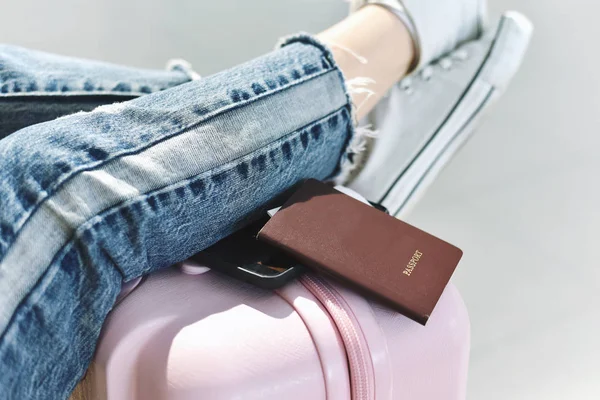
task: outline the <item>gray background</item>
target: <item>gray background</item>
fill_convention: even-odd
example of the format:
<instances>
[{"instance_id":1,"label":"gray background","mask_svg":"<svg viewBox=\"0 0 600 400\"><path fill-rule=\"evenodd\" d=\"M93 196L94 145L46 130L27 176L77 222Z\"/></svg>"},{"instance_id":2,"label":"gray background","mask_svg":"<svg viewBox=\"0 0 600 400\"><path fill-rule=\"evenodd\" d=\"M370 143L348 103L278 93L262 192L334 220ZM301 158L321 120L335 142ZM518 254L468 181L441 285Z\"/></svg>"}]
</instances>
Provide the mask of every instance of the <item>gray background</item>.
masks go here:
<instances>
[{"instance_id":1,"label":"gray background","mask_svg":"<svg viewBox=\"0 0 600 400\"><path fill-rule=\"evenodd\" d=\"M481 125L477 133L441 175L408 220L462 247L466 254L454 280L459 287L469 308L472 325L472 346L468 399L600 399L600 274L598 253L600 233L600 193L597 175L599 168L600 79L598 73L599 8L595 2L582 0L490 0L493 13L512 8L525 12L535 23L536 30L528 57L511 87ZM1 8L0 41L61 53L147 67L162 68L168 58L181 57L191 61L203 76L269 51L279 36L299 30L317 32L345 15L345 4L340 0L274 0L182 1L152 0L56 1L4 0Z\"/></svg>"}]
</instances>

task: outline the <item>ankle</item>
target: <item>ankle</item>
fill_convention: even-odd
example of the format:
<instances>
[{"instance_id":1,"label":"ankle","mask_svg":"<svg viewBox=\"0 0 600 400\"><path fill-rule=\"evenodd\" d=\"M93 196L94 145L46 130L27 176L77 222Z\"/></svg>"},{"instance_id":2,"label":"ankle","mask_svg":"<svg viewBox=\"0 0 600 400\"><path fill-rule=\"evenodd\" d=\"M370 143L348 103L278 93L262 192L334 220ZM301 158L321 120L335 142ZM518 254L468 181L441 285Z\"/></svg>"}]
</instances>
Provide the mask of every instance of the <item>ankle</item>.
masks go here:
<instances>
[{"instance_id":1,"label":"ankle","mask_svg":"<svg viewBox=\"0 0 600 400\"><path fill-rule=\"evenodd\" d=\"M419 35L414 22L400 0L354 0L350 2L350 12L354 13L366 6L375 6L380 7L393 14L404 26L412 38L413 52L413 60L409 67L409 72L411 72L418 66L420 59L420 50Z\"/></svg>"},{"instance_id":2,"label":"ankle","mask_svg":"<svg viewBox=\"0 0 600 400\"><path fill-rule=\"evenodd\" d=\"M370 94L364 93L352 94L354 104L362 106L357 110L358 118L364 116L393 84L405 76L410 67L414 62L414 44L412 36L407 28L397 16L385 8L377 5L367 5L332 27L317 35L317 38L330 46L334 57L347 80L358 78L369 78L374 82L368 86Z\"/></svg>"}]
</instances>

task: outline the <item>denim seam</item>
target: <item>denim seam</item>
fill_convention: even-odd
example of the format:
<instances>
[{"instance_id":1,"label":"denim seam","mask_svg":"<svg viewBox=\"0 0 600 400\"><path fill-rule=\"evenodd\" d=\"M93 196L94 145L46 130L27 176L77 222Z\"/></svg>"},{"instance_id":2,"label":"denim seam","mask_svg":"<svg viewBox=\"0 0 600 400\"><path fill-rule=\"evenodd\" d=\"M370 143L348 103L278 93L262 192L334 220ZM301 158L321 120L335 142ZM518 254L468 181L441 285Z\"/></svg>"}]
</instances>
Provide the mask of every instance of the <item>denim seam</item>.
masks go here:
<instances>
[{"instance_id":1,"label":"denim seam","mask_svg":"<svg viewBox=\"0 0 600 400\"><path fill-rule=\"evenodd\" d=\"M292 88L302 83L306 82L335 71L335 69L327 69L311 75L300 78L287 84L272 90L235 103L231 103L203 116L197 121L185 127L179 127L179 129L170 135L166 135L153 142L128 151L117 152L110 158L75 169L64 175L58 177L54 184L47 188L43 188L45 196L41 197L31 210L19 227L15 232L10 244L6 247L8 252L10 248L27 222L40 206L43 202L52 197L61 186L82 172L94 170L118 158L139 153L157 144L175 137L188 131L209 120L218 116L227 111L233 110L262 99ZM1 263L6 254L4 254L0 260Z\"/></svg>"},{"instance_id":2,"label":"denim seam","mask_svg":"<svg viewBox=\"0 0 600 400\"><path fill-rule=\"evenodd\" d=\"M37 95L48 96L66 96L76 94L85 94L89 95L98 94L120 94L124 95L133 94L143 95L158 92L172 87L172 83L165 82L165 85L158 85L149 83L129 82L125 80L107 81L97 81L95 85L92 81L96 78L85 77L81 83L74 84L69 77L53 78L47 82L41 82L38 80L22 80L24 77L20 79L13 79L0 81L0 97L7 97ZM75 85L79 87L71 89L68 85ZM184 71L180 72L189 79L188 75ZM1 68L0 75L4 72ZM41 91L39 87L45 87Z\"/></svg>"},{"instance_id":3,"label":"denim seam","mask_svg":"<svg viewBox=\"0 0 600 400\"><path fill-rule=\"evenodd\" d=\"M99 224L103 223L107 217L113 214L118 213L123 209L145 201L150 196L163 192L167 190L171 191L188 184L192 181L205 179L210 176L234 169L239 165L241 160L248 158L263 149L280 142L285 142L294 136L298 136L312 126L322 123L328 119L344 110L348 110L348 104L337 109L316 120L282 136L256 149L234 159L223 165L209 169L197 175L192 176L142 194L134 198L129 199L101 211L97 214L81 224L75 229L72 237L56 253L54 257L45 270L40 276L28 294L24 297L16 308L5 330L0 333L0 352L5 343L4 339L13 324L14 319L18 313L20 308L24 306L29 297L34 293L36 288L53 269L60 268L61 262L78 240L83 242L82 238L84 234L95 228ZM116 262L111 261L124 280L128 274L123 271ZM30 301L35 303L43 295L43 291ZM348 124L353 124L350 120Z\"/></svg>"}]
</instances>

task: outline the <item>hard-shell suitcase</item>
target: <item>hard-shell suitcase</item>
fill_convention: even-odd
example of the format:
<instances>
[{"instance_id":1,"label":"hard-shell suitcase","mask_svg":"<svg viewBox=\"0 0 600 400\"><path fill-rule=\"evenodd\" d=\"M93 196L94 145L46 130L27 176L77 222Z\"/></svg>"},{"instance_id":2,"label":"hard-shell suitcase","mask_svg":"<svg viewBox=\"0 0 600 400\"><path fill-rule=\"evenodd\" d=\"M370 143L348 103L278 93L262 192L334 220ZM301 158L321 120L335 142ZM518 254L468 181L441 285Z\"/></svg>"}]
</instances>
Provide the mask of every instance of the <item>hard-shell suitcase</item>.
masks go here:
<instances>
[{"instance_id":1,"label":"hard-shell suitcase","mask_svg":"<svg viewBox=\"0 0 600 400\"><path fill-rule=\"evenodd\" d=\"M469 351L469 322L465 306L455 287L449 283L426 327L320 276L308 274L276 291L261 289L189 262L151 275L115 307L105 324L92 366L74 394L72 399L149 400L218 399L353 400L372 399L447 400L464 399Z\"/></svg>"}]
</instances>

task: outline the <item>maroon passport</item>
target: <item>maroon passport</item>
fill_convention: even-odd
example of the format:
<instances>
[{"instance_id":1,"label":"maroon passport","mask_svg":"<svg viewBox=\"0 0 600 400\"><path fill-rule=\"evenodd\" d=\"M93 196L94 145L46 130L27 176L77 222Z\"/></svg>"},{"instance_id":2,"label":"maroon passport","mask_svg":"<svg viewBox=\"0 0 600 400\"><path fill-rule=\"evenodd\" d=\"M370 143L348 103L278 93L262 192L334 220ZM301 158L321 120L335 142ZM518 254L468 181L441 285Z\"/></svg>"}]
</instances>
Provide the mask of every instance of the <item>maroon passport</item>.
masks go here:
<instances>
[{"instance_id":1,"label":"maroon passport","mask_svg":"<svg viewBox=\"0 0 600 400\"><path fill-rule=\"evenodd\" d=\"M456 247L429 234L348 196L319 181L310 179L306 181L258 233L258 239L280 248L308 267L329 275L363 293L376 298L397 310L404 315L424 325L427 321L457 265L463 252Z\"/></svg>"}]
</instances>

